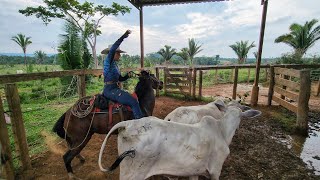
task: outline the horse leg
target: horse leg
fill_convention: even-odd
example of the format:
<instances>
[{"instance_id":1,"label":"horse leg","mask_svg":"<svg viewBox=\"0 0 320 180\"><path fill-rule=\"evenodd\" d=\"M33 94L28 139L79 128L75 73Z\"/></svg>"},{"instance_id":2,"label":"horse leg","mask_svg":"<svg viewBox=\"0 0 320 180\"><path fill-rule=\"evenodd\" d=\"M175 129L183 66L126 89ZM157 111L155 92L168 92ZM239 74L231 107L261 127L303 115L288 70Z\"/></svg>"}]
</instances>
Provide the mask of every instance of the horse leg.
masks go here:
<instances>
[{"instance_id":1,"label":"horse leg","mask_svg":"<svg viewBox=\"0 0 320 180\"><path fill-rule=\"evenodd\" d=\"M80 160L81 163L84 163L85 162L85 158L79 153L76 157Z\"/></svg>"},{"instance_id":2,"label":"horse leg","mask_svg":"<svg viewBox=\"0 0 320 180\"><path fill-rule=\"evenodd\" d=\"M74 179L75 178L73 172L73 170L71 166L71 163L74 158L75 157L79 155L82 157L80 154L80 153L82 150L84 148L91 138L93 133L91 134L88 135L88 136L80 146L74 149L71 149L66 152L63 157L66 169L67 169L68 175L70 179ZM72 144L76 144L75 143L71 143L71 148L72 146ZM76 142L80 142L82 141L78 141Z\"/></svg>"}]
</instances>

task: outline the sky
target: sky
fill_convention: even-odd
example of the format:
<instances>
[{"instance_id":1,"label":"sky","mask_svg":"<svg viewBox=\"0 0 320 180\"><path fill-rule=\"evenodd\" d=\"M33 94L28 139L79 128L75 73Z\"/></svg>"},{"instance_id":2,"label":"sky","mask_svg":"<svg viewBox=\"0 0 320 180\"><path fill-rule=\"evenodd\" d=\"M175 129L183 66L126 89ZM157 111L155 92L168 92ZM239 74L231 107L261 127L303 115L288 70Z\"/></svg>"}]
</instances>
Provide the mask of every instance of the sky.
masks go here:
<instances>
[{"instance_id":1,"label":"sky","mask_svg":"<svg viewBox=\"0 0 320 180\"><path fill-rule=\"evenodd\" d=\"M166 45L169 45L178 51L182 48L188 46L188 39L194 37L203 50L196 56L211 56L220 55L220 57L236 58L236 53L228 46L242 40L256 43L256 47L249 52L248 57L254 57L253 52L258 50L262 11L261 0L235 0L230 1L203 3L199 3L144 7L143 11L144 17L144 38L145 54L156 52ZM57 48L61 39L59 34L64 34L63 28L65 21L59 19L55 19L46 26L41 20L33 16L26 17L18 12L19 9L23 9L29 6L37 6L43 4L43 0L0 0L0 22L1 26L0 35L0 53L22 53L21 47L11 40L11 37L21 33L31 37L32 44L27 47L27 53L32 54L37 50L41 50L48 54L57 53ZM267 19L265 33L265 38L262 56L266 58L278 57L293 50L287 44L273 42L279 36L289 32L289 28L290 24L295 23L303 24L312 19L316 19L320 20L320 0L269 0ZM129 14L114 16L109 16L103 19L101 23L101 27L102 35L98 37L96 50L98 54L105 48L112 44L128 29L132 30L132 34L121 44L121 48L131 55L140 55L140 38L139 11L126 0L89 0L97 5L100 4L109 6L114 2L133 8ZM307 52L307 56L320 55L320 40Z\"/></svg>"}]
</instances>

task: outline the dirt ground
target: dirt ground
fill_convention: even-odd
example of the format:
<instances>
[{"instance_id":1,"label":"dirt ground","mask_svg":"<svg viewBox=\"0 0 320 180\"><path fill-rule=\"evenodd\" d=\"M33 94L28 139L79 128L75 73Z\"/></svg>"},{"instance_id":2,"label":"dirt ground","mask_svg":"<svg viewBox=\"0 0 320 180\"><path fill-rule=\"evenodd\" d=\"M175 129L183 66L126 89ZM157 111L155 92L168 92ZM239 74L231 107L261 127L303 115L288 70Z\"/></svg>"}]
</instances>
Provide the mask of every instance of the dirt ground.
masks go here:
<instances>
[{"instance_id":1,"label":"dirt ground","mask_svg":"<svg viewBox=\"0 0 320 180\"><path fill-rule=\"evenodd\" d=\"M254 120L246 119L242 120L240 126L235 135L230 146L230 153L223 166L220 179L320 179L320 176L315 176L311 170L307 169L305 164L302 160L283 144L277 143L274 137L285 136L278 122L272 117L272 113L280 110L277 106L270 108L260 104L256 109L262 110L262 115ZM50 135L46 135L48 140L48 144L50 151L43 154L33 160L32 164L35 170L35 179L67 179L67 174L63 163L62 156L66 148L65 142L56 143ZM101 135L95 134L88 144L81 153L86 159L85 163L81 164L79 160L75 158L72 163L75 175L82 179L102 179L115 180L119 179L119 168L113 173L102 174L99 169L97 161L101 145L105 135ZM187 101L179 100L168 97L160 97L156 99L156 106L153 115L163 119L166 115L179 106L183 106L204 104L204 102L194 101ZM105 167L111 165L117 156L117 146L116 137L114 134L108 141L104 156L103 163ZM204 89L204 94L208 96L217 96L215 95L225 96L225 94L218 94L222 92L228 93L226 89L211 90ZM30 179L25 176L20 176L21 179Z\"/></svg>"}]
</instances>

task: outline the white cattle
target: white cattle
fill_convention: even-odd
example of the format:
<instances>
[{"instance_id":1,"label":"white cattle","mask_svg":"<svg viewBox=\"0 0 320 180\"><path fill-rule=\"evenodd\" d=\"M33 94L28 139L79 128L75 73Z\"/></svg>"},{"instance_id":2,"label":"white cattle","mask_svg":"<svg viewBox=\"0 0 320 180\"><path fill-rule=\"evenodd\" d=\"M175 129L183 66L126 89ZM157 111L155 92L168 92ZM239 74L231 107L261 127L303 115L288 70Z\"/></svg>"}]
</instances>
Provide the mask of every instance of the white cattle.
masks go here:
<instances>
[{"instance_id":1,"label":"white cattle","mask_svg":"<svg viewBox=\"0 0 320 180\"><path fill-rule=\"evenodd\" d=\"M230 101L226 106L223 100L219 99L205 105L191 106L182 106L177 108L167 115L164 119L166 121L172 121L187 124L192 124L197 123L205 116L211 116L217 119L221 119L226 111L227 107L232 106L238 107L242 110L248 110L251 108L250 107L242 105L239 102L235 101Z\"/></svg>"},{"instance_id":2,"label":"white cattle","mask_svg":"<svg viewBox=\"0 0 320 180\"><path fill-rule=\"evenodd\" d=\"M147 117L137 120L124 121L117 124L109 131L102 145L99 155L99 166L102 171L109 171L113 169L123 160L120 166L120 180L143 180L155 175L184 176L191 176L204 175L213 179L218 179L224 162L229 153L229 145L236 130L239 125L241 116L252 117L259 115L261 111L251 110L243 112L239 108L230 106L226 111L221 120L218 120L210 116L203 117L199 123L191 124L185 124L161 120L155 117ZM108 137L119 128L118 141L118 152L121 154L112 168L106 169L102 168L101 159ZM135 154L134 158L125 158L125 156Z\"/></svg>"}]
</instances>

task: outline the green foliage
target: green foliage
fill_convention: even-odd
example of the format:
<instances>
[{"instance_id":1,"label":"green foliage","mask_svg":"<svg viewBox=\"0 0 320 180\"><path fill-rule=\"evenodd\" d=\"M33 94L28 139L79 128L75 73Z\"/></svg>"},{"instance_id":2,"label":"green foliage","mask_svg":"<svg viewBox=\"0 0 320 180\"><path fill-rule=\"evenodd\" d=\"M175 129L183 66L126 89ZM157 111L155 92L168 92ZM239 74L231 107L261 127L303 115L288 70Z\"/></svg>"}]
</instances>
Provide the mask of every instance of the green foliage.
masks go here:
<instances>
[{"instance_id":1,"label":"green foliage","mask_svg":"<svg viewBox=\"0 0 320 180\"><path fill-rule=\"evenodd\" d=\"M243 41L241 40L240 42L236 42L236 43L229 46L231 48L232 48L238 57L238 63L241 64L245 63L247 58L248 53L251 48L255 47L254 42L252 42L249 46L249 42L247 41Z\"/></svg>"},{"instance_id":2,"label":"green foliage","mask_svg":"<svg viewBox=\"0 0 320 180\"><path fill-rule=\"evenodd\" d=\"M27 73L32 73L34 70L34 65L30 63L30 64L27 65Z\"/></svg>"},{"instance_id":3,"label":"green foliage","mask_svg":"<svg viewBox=\"0 0 320 180\"><path fill-rule=\"evenodd\" d=\"M186 48L182 48L180 52L177 53L177 55L183 59L184 64L185 66L188 62L189 58L188 48L184 47Z\"/></svg>"},{"instance_id":4,"label":"green foliage","mask_svg":"<svg viewBox=\"0 0 320 180\"><path fill-rule=\"evenodd\" d=\"M37 62L37 64L42 64L46 58L47 55L45 54L46 53L40 50L37 51L36 50L34 54Z\"/></svg>"},{"instance_id":5,"label":"green foliage","mask_svg":"<svg viewBox=\"0 0 320 180\"><path fill-rule=\"evenodd\" d=\"M303 62L302 57L300 53L298 52L294 53L291 53L283 54L277 62L277 64L304 64L304 60Z\"/></svg>"},{"instance_id":6,"label":"green foliage","mask_svg":"<svg viewBox=\"0 0 320 180\"><path fill-rule=\"evenodd\" d=\"M177 49L173 48L171 50L171 46L167 45L165 45L163 49L162 47L157 53L161 55L163 58L163 60L167 63L176 53L177 55L176 50Z\"/></svg>"},{"instance_id":7,"label":"green foliage","mask_svg":"<svg viewBox=\"0 0 320 180\"><path fill-rule=\"evenodd\" d=\"M31 37L25 37L25 35L24 35L20 33L18 34L17 35L12 37L11 40L12 40L18 44L22 49L24 54L24 58L25 56L24 61L25 65L27 65L26 58L26 52L27 46L31 44L33 42L29 39L31 39Z\"/></svg>"},{"instance_id":8,"label":"green foliage","mask_svg":"<svg viewBox=\"0 0 320 180\"><path fill-rule=\"evenodd\" d=\"M60 62L61 66L64 70L78 69L82 69L84 64L82 61L83 52L83 48L82 44L83 42L81 38L80 37L78 29L75 25L74 23L68 22L65 25L65 30L66 34L62 35L61 36L62 41L61 42L58 48L59 48L58 61Z\"/></svg>"},{"instance_id":9,"label":"green foliage","mask_svg":"<svg viewBox=\"0 0 320 180\"><path fill-rule=\"evenodd\" d=\"M320 25L319 25L314 28L313 28L319 20L313 19L309 22L308 20L304 25L302 25L295 23L291 24L289 28L290 32L287 34L282 35L275 39L275 43L284 43L290 46L295 49L294 50L296 55L301 55L301 57L306 53L308 49L314 45L316 41L320 39Z\"/></svg>"},{"instance_id":10,"label":"green foliage","mask_svg":"<svg viewBox=\"0 0 320 180\"><path fill-rule=\"evenodd\" d=\"M193 38L189 39L188 40L188 46L189 44L188 53L190 61L190 65L193 65L193 60L195 55L202 51L203 50L199 48L201 48L201 45L197 45L199 44L194 40L196 39Z\"/></svg>"},{"instance_id":11,"label":"green foliage","mask_svg":"<svg viewBox=\"0 0 320 180\"><path fill-rule=\"evenodd\" d=\"M77 28L87 40L91 47L94 60L97 61L96 52L96 37L102 33L99 29L101 20L106 16L112 15L116 17L119 13L123 15L130 12L130 7L120 5L114 2L111 7L100 5L95 6L94 3L89 2L85 1L82 4L76 0L44 0L45 7L41 5L37 7L28 7L24 9L18 11L26 16L30 16L34 15L39 18L47 25L52 19L57 18L65 20L71 23L75 22Z\"/></svg>"}]
</instances>

